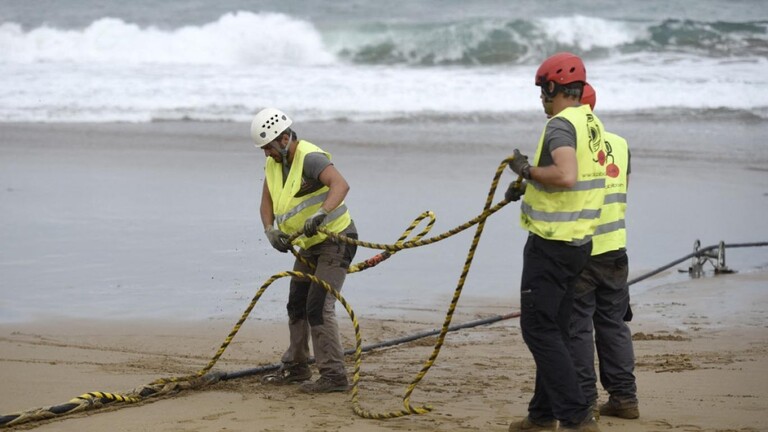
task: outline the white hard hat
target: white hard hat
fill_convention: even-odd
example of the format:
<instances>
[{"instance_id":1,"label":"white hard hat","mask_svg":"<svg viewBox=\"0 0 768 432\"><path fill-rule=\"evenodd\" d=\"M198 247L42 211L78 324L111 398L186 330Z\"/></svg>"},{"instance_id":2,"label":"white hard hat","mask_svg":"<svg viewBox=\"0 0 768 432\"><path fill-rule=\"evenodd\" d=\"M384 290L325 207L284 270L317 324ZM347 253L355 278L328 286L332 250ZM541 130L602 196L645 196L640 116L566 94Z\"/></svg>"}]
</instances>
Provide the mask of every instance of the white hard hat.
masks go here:
<instances>
[{"instance_id":1,"label":"white hard hat","mask_svg":"<svg viewBox=\"0 0 768 432\"><path fill-rule=\"evenodd\" d=\"M275 108L265 108L256 114L251 125L251 135L256 147L260 148L274 140L284 131L291 126L292 120L283 112Z\"/></svg>"}]
</instances>

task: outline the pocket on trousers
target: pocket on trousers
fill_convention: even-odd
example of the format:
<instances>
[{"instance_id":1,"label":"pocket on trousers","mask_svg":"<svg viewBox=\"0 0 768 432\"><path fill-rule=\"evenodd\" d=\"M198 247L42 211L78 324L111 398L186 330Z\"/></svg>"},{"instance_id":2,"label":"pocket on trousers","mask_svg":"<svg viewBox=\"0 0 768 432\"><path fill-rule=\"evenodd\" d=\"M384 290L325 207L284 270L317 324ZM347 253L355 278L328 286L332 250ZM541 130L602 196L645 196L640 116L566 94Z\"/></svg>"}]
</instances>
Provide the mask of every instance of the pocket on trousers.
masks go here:
<instances>
[{"instance_id":1,"label":"pocket on trousers","mask_svg":"<svg viewBox=\"0 0 768 432\"><path fill-rule=\"evenodd\" d=\"M342 259L341 267L345 268L349 267L356 254L357 249L357 245L353 244L346 244L345 242L344 247L343 261ZM346 236L357 241L358 237L357 233L350 233Z\"/></svg>"},{"instance_id":2,"label":"pocket on trousers","mask_svg":"<svg viewBox=\"0 0 768 432\"><path fill-rule=\"evenodd\" d=\"M535 307L535 297L534 292L530 289L526 290L521 290L521 309L530 309Z\"/></svg>"},{"instance_id":3,"label":"pocket on trousers","mask_svg":"<svg viewBox=\"0 0 768 432\"><path fill-rule=\"evenodd\" d=\"M631 308L631 305L627 304L627 309L623 317L623 321L627 322L631 322L633 318L633 312Z\"/></svg>"}]
</instances>

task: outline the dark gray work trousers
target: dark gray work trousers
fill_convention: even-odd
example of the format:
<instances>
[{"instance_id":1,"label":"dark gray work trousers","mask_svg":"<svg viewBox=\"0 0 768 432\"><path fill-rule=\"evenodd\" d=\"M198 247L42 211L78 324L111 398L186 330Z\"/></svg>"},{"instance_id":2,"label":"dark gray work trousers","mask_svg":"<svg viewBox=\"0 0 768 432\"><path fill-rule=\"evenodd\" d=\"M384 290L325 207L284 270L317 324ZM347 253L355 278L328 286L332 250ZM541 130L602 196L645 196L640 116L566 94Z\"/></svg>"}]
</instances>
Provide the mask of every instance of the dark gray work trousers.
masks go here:
<instances>
[{"instance_id":1,"label":"dark gray work trousers","mask_svg":"<svg viewBox=\"0 0 768 432\"><path fill-rule=\"evenodd\" d=\"M612 400L624 406L637 404L637 392L634 371L635 361L630 329L625 321L629 306L629 291L627 283L628 271L628 258L625 250L621 249L591 257L587 266L577 282L570 327L571 335L571 353L582 390L589 403L596 403L598 397L594 361L596 346L599 364L600 381Z\"/></svg>"},{"instance_id":2,"label":"dark gray work trousers","mask_svg":"<svg viewBox=\"0 0 768 432\"><path fill-rule=\"evenodd\" d=\"M589 405L581 390L570 354L569 345L569 325L575 284L578 276L585 267L591 251L591 242L581 246L573 246L561 241L546 240L536 235L530 235L525 246L521 286L521 313L520 322L523 338L532 354L536 364L536 377L534 394L529 404L529 417L536 421L559 420L566 426L578 424L590 415Z\"/></svg>"},{"instance_id":3,"label":"dark gray work trousers","mask_svg":"<svg viewBox=\"0 0 768 432\"><path fill-rule=\"evenodd\" d=\"M307 279L293 277L291 281L287 308L289 320L290 343L281 360L286 368L307 364L309 357L309 338L311 337L317 367L321 375L334 381L346 381L346 373L344 365L344 357L335 310L336 298L320 285ZM326 282L337 292L341 291L349 266L355 255L357 246L340 243L327 239L323 242L306 249L299 250L299 254L316 267L313 269L297 259L294 265L294 271L310 274ZM352 222L341 234L356 239L358 234Z\"/></svg>"}]
</instances>

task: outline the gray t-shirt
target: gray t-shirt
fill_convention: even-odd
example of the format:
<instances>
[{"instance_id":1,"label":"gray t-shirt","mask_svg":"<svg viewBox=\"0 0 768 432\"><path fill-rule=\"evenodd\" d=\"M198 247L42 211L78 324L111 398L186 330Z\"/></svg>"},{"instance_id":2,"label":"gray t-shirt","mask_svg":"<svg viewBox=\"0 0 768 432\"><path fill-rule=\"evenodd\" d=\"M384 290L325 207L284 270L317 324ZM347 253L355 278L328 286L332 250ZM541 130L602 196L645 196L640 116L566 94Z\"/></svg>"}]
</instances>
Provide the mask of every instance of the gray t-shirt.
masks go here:
<instances>
[{"instance_id":1,"label":"gray t-shirt","mask_svg":"<svg viewBox=\"0 0 768 432\"><path fill-rule=\"evenodd\" d=\"M544 135L543 147L539 159L538 166L542 167L552 165L553 163L552 153L555 149L566 146L576 149L576 132L574 126L568 121L562 118L557 117L552 119L547 123Z\"/></svg>"},{"instance_id":2,"label":"gray t-shirt","mask_svg":"<svg viewBox=\"0 0 768 432\"><path fill-rule=\"evenodd\" d=\"M319 152L312 152L305 155L302 176L302 183L300 189L295 196L298 197L312 193L323 187L323 185L319 178L320 173L327 167L332 164L330 160L325 153ZM288 171L284 166L284 179L287 178Z\"/></svg>"}]
</instances>

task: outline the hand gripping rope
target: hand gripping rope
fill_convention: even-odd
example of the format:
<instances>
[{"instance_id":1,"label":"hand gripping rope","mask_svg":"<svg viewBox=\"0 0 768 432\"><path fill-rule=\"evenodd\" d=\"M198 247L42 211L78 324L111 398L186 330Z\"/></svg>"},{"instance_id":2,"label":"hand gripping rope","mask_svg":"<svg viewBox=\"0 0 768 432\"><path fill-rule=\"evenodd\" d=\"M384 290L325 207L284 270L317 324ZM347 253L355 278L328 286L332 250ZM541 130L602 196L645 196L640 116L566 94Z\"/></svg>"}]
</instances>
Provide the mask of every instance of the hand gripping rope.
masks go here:
<instances>
[{"instance_id":1,"label":"hand gripping rope","mask_svg":"<svg viewBox=\"0 0 768 432\"><path fill-rule=\"evenodd\" d=\"M453 330L450 324L487 218L508 204L506 198L492 207L492 200L500 178L508 162L512 160L511 156L501 162L495 173L482 213L469 221L438 236L422 239L431 229L435 222L435 214L428 210L417 217L394 244L383 244L366 242L318 229L333 240L384 251L368 259L350 266L347 273L354 273L376 266L400 250L424 246L443 240L461 232L474 225L478 225L444 322L432 353L408 387L403 398L404 410L386 413L373 413L362 408L359 402L359 385L362 360L362 339L356 315L347 301L326 282L306 273L287 271L273 275L262 284L245 310L218 350L206 366L194 374L186 376L161 378L125 394L97 392L86 393L60 405L33 409L9 415L0 415L0 427L12 426L99 408L116 403L131 404L189 389L201 388L227 378L226 374L210 372L230 344L265 291L275 281L284 277L304 278L318 284L335 297L347 312L352 321L355 334L354 366L352 396L353 410L360 417L372 419L384 419L426 413L432 410L431 406L413 407L410 402L411 395L418 383L422 380L436 360L448 331ZM428 218L427 225L409 241L405 241L421 222ZM292 247L291 252L298 258L302 259ZM291 241L303 233L299 232L292 236ZM517 316L511 314L505 317Z\"/></svg>"}]
</instances>

